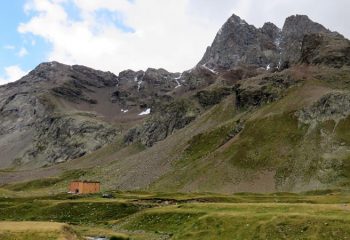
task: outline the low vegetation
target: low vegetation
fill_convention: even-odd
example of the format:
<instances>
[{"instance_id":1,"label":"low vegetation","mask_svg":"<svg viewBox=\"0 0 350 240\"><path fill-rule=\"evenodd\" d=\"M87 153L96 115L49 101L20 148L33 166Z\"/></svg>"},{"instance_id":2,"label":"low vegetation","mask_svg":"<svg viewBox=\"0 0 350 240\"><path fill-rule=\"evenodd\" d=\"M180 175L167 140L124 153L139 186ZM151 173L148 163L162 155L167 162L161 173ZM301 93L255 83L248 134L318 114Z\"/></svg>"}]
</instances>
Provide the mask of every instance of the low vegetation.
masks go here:
<instances>
[{"instance_id":1,"label":"low vegetation","mask_svg":"<svg viewBox=\"0 0 350 240\"><path fill-rule=\"evenodd\" d=\"M80 238L71 227L66 224L61 223L49 222L13 222L5 221L0 223L0 239L13 240L57 240L55 239L64 240L76 240L80 239Z\"/></svg>"},{"instance_id":2,"label":"low vegetation","mask_svg":"<svg viewBox=\"0 0 350 240\"><path fill-rule=\"evenodd\" d=\"M104 199L99 194L74 197L64 194L50 196L17 198L6 197L0 199L0 239L67 239L74 240L89 236L107 236L111 239L328 239L350 239L350 204L350 195L346 192L334 190L325 190L297 194L291 193L259 194L243 193L231 195L209 194L154 193L142 192L111 192L114 198Z\"/></svg>"},{"instance_id":3,"label":"low vegetation","mask_svg":"<svg viewBox=\"0 0 350 240\"><path fill-rule=\"evenodd\" d=\"M20 183L19 183L8 185L3 186L4 189L15 191L28 191L41 189L51 187L63 182L65 183L70 180L78 179L86 174L86 171L80 170L75 170L73 171L67 171L62 174L58 177L57 177L38 179L31 181Z\"/></svg>"}]
</instances>

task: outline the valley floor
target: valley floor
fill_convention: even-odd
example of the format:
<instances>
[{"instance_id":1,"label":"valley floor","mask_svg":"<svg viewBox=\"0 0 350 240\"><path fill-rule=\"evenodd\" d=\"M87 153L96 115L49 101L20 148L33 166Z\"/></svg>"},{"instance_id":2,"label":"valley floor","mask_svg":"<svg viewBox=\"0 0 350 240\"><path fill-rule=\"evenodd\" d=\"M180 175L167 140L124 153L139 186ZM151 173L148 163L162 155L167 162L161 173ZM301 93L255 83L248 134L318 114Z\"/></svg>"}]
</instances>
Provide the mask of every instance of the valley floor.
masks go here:
<instances>
[{"instance_id":1,"label":"valley floor","mask_svg":"<svg viewBox=\"0 0 350 240\"><path fill-rule=\"evenodd\" d=\"M77 196L65 194L50 195L37 197L13 195L10 190L0 190L0 239L33 239L38 240L45 239L84 239L88 236L106 236L112 239L277 239L350 239L350 194L336 191L311 192L300 194L283 193L269 194L237 194L231 195L205 194L174 194L138 192L111 192L111 198L102 198L100 194L94 195Z\"/></svg>"}]
</instances>

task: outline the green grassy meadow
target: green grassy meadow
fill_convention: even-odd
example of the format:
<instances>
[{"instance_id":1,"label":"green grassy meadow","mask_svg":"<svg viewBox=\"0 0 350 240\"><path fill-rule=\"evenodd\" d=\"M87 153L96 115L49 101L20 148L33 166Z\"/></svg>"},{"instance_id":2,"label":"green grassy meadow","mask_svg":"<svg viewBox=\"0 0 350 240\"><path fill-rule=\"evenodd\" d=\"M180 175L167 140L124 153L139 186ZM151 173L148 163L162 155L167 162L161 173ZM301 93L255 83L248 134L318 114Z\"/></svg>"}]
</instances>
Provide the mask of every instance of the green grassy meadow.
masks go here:
<instances>
[{"instance_id":1,"label":"green grassy meadow","mask_svg":"<svg viewBox=\"0 0 350 240\"><path fill-rule=\"evenodd\" d=\"M2 191L0 202L0 239L83 239L87 236L106 236L118 239L263 239L350 239L350 195L346 192L328 190L298 194L291 193L259 194L242 193L231 195L210 194L210 193L197 194L133 192L111 192L114 198L106 199L99 194L78 196L63 194L29 197L11 197L11 190ZM5 223L9 226L21 223L25 224L34 222L63 223L67 224L63 232L70 232L69 236L54 230L50 231L37 229L35 232L2 230L1 225Z\"/></svg>"}]
</instances>

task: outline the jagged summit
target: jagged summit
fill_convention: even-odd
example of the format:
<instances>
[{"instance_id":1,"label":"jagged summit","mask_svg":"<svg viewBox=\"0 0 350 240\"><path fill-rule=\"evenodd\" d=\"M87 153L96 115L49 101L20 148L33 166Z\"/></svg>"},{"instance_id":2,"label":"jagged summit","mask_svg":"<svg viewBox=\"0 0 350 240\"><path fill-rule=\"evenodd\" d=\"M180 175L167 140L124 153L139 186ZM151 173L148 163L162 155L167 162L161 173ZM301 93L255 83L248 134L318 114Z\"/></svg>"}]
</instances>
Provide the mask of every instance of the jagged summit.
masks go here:
<instances>
[{"instance_id":1,"label":"jagged summit","mask_svg":"<svg viewBox=\"0 0 350 240\"><path fill-rule=\"evenodd\" d=\"M300 62L308 64L322 64L334 67L339 68L350 65L350 41L342 36L338 34L333 36L328 34L320 33L315 33L306 35L303 40L301 54Z\"/></svg>"},{"instance_id":2,"label":"jagged summit","mask_svg":"<svg viewBox=\"0 0 350 240\"><path fill-rule=\"evenodd\" d=\"M261 29L260 29L262 33L267 35L270 39L276 39L280 36L281 30L274 24L270 22L266 22L268 23L265 23Z\"/></svg>"},{"instance_id":3,"label":"jagged summit","mask_svg":"<svg viewBox=\"0 0 350 240\"><path fill-rule=\"evenodd\" d=\"M224 70L232 69L242 65L252 65L258 68L282 68L299 61L301 54L301 46L303 38L306 34L319 33L334 34L323 26L310 20L308 16L304 15L294 15L287 18L282 29L280 29L274 24L270 22L265 23L261 29L249 24L236 15L232 15L219 31L213 43L207 50L199 65L204 65L210 67L211 69Z\"/></svg>"},{"instance_id":4,"label":"jagged summit","mask_svg":"<svg viewBox=\"0 0 350 240\"><path fill-rule=\"evenodd\" d=\"M75 84L80 81L88 81L90 85L98 87L109 86L113 86L117 84L117 76L110 72L105 72L93 69L85 66L79 65L69 65L61 63L56 61L50 62L43 62L37 66L25 76L18 81L13 83L9 83L8 86L13 86L17 85L21 87L21 86L44 87L48 89L50 88L50 83L53 87L55 84L59 84L75 82Z\"/></svg>"},{"instance_id":5,"label":"jagged summit","mask_svg":"<svg viewBox=\"0 0 350 240\"><path fill-rule=\"evenodd\" d=\"M287 17L282 28L283 32L288 33L292 33L290 32L296 33L299 35L312 32L330 32L330 31L320 24L313 21L306 15L293 15L288 17Z\"/></svg>"},{"instance_id":6,"label":"jagged summit","mask_svg":"<svg viewBox=\"0 0 350 240\"><path fill-rule=\"evenodd\" d=\"M308 16L304 15L295 15L288 17L285 21L282 31L281 46L281 64L286 65L293 64L298 62L301 56L301 52L302 44L303 39L306 34L319 33L331 34L333 33L320 24L310 20Z\"/></svg>"},{"instance_id":7,"label":"jagged summit","mask_svg":"<svg viewBox=\"0 0 350 240\"><path fill-rule=\"evenodd\" d=\"M230 23L234 25L246 25L247 23L247 22L238 16L234 14L226 21L226 24Z\"/></svg>"},{"instance_id":8,"label":"jagged summit","mask_svg":"<svg viewBox=\"0 0 350 240\"><path fill-rule=\"evenodd\" d=\"M204 65L212 69L227 69L234 65L238 65L243 55L248 56L250 52L254 50L250 47L257 44L258 33L255 27L246 23L246 22L236 15L232 15L222 27L219 31L212 45L207 50L203 58L199 63L200 65ZM256 61L252 59L247 59L247 62L252 61Z\"/></svg>"}]
</instances>

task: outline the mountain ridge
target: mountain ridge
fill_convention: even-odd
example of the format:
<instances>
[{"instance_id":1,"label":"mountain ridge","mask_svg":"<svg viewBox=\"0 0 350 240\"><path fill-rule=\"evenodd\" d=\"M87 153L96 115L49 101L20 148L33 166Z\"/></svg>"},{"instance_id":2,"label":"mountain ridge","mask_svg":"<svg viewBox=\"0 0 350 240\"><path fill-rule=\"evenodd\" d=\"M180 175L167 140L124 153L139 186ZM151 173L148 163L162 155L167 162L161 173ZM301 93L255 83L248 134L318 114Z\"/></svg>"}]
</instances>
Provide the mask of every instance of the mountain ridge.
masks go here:
<instances>
[{"instance_id":1,"label":"mountain ridge","mask_svg":"<svg viewBox=\"0 0 350 240\"><path fill-rule=\"evenodd\" d=\"M346 187L350 182L349 146L350 138L343 130L348 126L349 113L347 104L350 87L350 42L338 33L332 32L304 15L295 15L287 18L282 30L272 23L266 23L259 29L233 14L220 30L200 62L192 69L179 73L171 73L164 69L150 68L144 71L125 70L117 75L77 65L69 66L57 62L43 63L20 80L0 87L0 151L0 168L9 170L0 173L0 183L5 183L30 180L39 177L50 177L72 169L85 169L89 178L101 180L107 188L116 188L125 190L148 189L159 191L196 191L229 192L250 191L257 192L290 191Z\"/></svg>"},{"instance_id":2,"label":"mountain ridge","mask_svg":"<svg viewBox=\"0 0 350 240\"><path fill-rule=\"evenodd\" d=\"M282 68L290 63L295 65L301 56L297 54L300 50L304 35L314 33L324 33L338 35L340 34L330 31L320 24L312 21L305 15L292 15L286 19L281 30L274 24L270 22L265 23L262 28L257 28L243 20L239 17L233 14L222 27L217 34L212 44L207 50L203 58L198 64L208 65L212 68L225 69L233 68L242 64L251 64L259 67Z\"/></svg>"}]
</instances>

